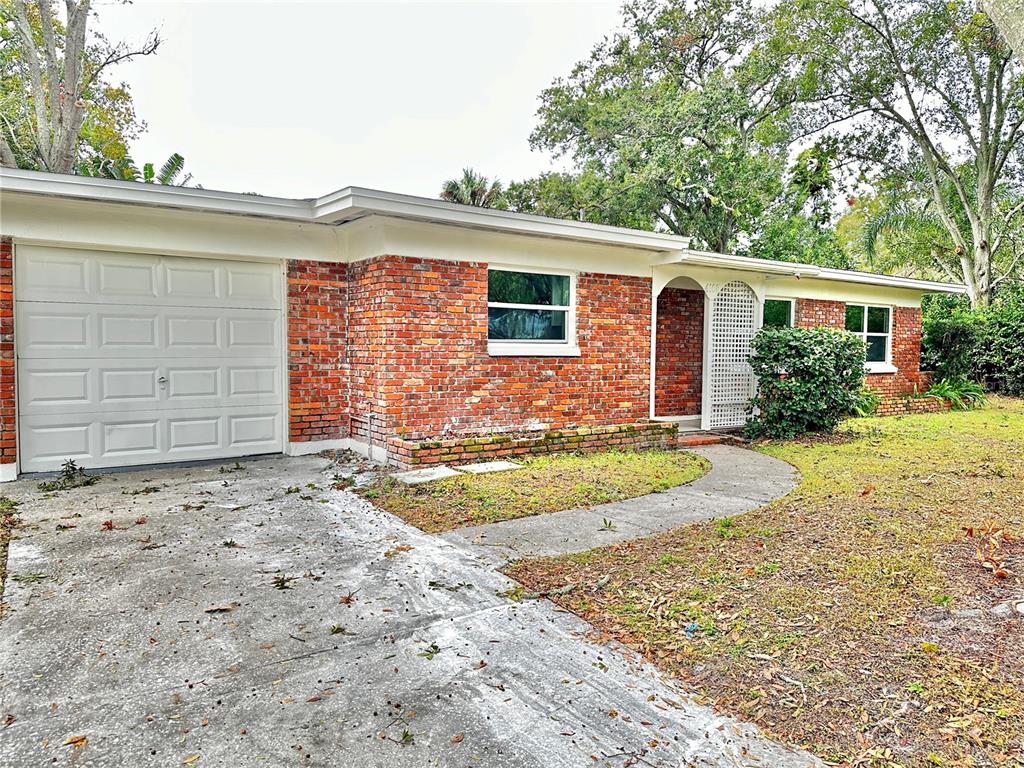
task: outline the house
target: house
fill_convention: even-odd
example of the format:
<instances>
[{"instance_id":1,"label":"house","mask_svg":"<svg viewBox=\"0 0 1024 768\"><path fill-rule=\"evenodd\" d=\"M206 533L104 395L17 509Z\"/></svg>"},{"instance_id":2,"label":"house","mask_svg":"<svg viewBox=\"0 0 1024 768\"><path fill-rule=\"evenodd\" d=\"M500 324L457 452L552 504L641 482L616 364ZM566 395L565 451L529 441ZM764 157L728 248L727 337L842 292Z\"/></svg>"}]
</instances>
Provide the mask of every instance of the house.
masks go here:
<instances>
[{"instance_id":1,"label":"house","mask_svg":"<svg viewBox=\"0 0 1024 768\"><path fill-rule=\"evenodd\" d=\"M896 399L924 384L920 369L921 297L928 292L962 293L962 286L698 251L683 237L478 208L352 187L313 199L286 199L3 169L0 173L2 348L0 411L2 478L58 468L68 457L89 468L347 448L404 465L579 447L663 445L685 432L740 426L755 383L746 361L750 339L762 323L849 328L868 342L870 385L889 398L889 410L918 406Z\"/></svg>"}]
</instances>

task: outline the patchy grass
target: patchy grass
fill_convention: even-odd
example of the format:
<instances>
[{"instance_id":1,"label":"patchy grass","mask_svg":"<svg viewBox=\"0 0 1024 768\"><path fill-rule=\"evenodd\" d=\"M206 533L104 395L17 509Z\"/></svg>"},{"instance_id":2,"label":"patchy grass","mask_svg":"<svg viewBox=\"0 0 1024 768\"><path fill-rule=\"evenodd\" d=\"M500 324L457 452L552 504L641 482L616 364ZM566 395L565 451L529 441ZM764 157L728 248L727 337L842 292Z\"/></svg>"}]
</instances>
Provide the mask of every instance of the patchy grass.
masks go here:
<instances>
[{"instance_id":1,"label":"patchy grass","mask_svg":"<svg viewBox=\"0 0 1024 768\"><path fill-rule=\"evenodd\" d=\"M508 571L528 588L539 591L611 577L603 590L568 593L556 600L689 683L704 699L832 762L864 768L1023 766L1024 758L1024 616L1007 611L1014 601L1024 598L1024 401L996 398L986 410L846 422L840 438L763 444L758 449L793 463L804 474L802 484L786 499L742 516L686 527L659 536L576 555L515 563ZM981 567L965 528L980 529L993 522L1010 534L1000 545L1009 576L1000 580Z\"/></svg>"},{"instance_id":2,"label":"patchy grass","mask_svg":"<svg viewBox=\"0 0 1024 768\"><path fill-rule=\"evenodd\" d=\"M694 454L675 451L612 451L592 454L555 454L526 459L522 469L479 475L464 475L410 487L389 478L357 491L378 506L429 532L439 532L461 527L584 507L636 497L690 482L703 475L710 466L704 459Z\"/></svg>"}]
</instances>

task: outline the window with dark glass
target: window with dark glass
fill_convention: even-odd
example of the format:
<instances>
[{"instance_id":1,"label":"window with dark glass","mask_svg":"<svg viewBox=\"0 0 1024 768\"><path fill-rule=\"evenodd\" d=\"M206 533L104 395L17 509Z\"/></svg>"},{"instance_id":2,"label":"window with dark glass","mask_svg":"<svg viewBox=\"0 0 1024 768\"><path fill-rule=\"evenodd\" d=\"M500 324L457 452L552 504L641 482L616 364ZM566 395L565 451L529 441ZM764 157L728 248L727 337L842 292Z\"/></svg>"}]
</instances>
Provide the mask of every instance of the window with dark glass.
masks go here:
<instances>
[{"instance_id":1,"label":"window with dark glass","mask_svg":"<svg viewBox=\"0 0 1024 768\"><path fill-rule=\"evenodd\" d=\"M523 272L493 269L488 271L488 338L492 341L516 341L565 342L569 340L571 304L571 277L566 275Z\"/></svg>"},{"instance_id":2,"label":"window with dark glass","mask_svg":"<svg viewBox=\"0 0 1024 768\"><path fill-rule=\"evenodd\" d=\"M867 346L867 362L888 362L891 332L891 311L889 307L847 304L846 308L845 329L856 334L863 338Z\"/></svg>"},{"instance_id":3,"label":"window with dark glass","mask_svg":"<svg viewBox=\"0 0 1024 768\"><path fill-rule=\"evenodd\" d=\"M766 299L763 308L763 326L770 328L779 328L792 327L793 323L793 301L790 299Z\"/></svg>"}]
</instances>

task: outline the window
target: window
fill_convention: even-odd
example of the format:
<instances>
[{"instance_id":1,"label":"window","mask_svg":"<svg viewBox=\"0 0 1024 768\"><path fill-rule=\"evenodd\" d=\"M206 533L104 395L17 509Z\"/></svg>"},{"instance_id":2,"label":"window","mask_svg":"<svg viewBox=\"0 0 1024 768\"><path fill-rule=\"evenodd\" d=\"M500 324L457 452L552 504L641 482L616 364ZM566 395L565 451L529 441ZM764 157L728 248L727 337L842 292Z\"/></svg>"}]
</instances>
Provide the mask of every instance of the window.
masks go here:
<instances>
[{"instance_id":1,"label":"window","mask_svg":"<svg viewBox=\"0 0 1024 768\"><path fill-rule=\"evenodd\" d=\"M574 311L575 278L568 274L530 272L493 268L488 271L488 341L491 354L569 354L575 346Z\"/></svg>"},{"instance_id":2,"label":"window","mask_svg":"<svg viewBox=\"0 0 1024 768\"><path fill-rule=\"evenodd\" d=\"M845 326L847 330L861 336L867 345L867 355L866 359L868 363L885 363L889 362L891 331L891 307L847 304L845 312Z\"/></svg>"},{"instance_id":3,"label":"window","mask_svg":"<svg viewBox=\"0 0 1024 768\"><path fill-rule=\"evenodd\" d=\"M769 298L764 301L763 310L763 327L774 328L793 327L793 313L794 303L792 299L775 299Z\"/></svg>"}]
</instances>

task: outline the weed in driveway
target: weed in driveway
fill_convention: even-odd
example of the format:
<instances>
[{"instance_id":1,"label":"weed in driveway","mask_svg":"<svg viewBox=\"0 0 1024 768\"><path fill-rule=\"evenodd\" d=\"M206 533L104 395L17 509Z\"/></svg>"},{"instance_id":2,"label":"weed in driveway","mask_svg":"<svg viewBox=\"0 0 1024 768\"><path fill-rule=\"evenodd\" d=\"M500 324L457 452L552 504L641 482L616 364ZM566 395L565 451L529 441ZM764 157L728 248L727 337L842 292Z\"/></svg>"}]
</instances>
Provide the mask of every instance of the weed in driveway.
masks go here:
<instances>
[{"instance_id":1,"label":"weed in driveway","mask_svg":"<svg viewBox=\"0 0 1024 768\"><path fill-rule=\"evenodd\" d=\"M91 486L99 481L99 476L85 474L85 468L80 466L72 459L68 459L63 463L60 471L55 479L38 483L37 487L41 492L50 493L82 487Z\"/></svg>"}]
</instances>

